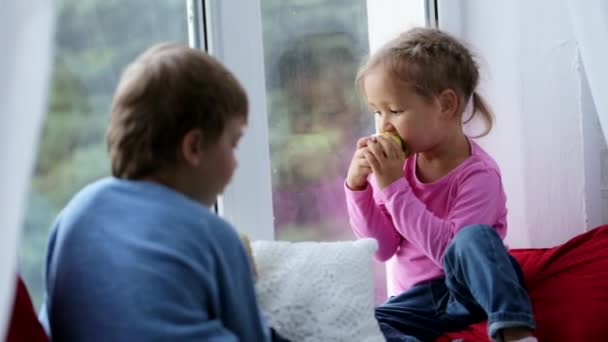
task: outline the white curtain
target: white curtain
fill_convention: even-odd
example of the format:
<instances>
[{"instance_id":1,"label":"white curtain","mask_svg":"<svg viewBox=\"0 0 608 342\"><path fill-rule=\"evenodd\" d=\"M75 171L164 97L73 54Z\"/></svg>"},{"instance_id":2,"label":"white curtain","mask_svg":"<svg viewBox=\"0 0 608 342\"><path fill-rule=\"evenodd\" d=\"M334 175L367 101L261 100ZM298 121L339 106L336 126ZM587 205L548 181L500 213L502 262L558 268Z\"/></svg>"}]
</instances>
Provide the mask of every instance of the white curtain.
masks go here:
<instances>
[{"instance_id":1,"label":"white curtain","mask_svg":"<svg viewBox=\"0 0 608 342\"><path fill-rule=\"evenodd\" d=\"M575 0L567 0L576 37L579 49L595 106L598 114L604 137L608 142L608 1L602 0L587 0L583 1Z\"/></svg>"},{"instance_id":2,"label":"white curtain","mask_svg":"<svg viewBox=\"0 0 608 342\"><path fill-rule=\"evenodd\" d=\"M52 51L56 3L52 0L0 0L0 158L2 162L0 166L0 341L4 338L14 299L15 277L18 244L22 223L27 192L33 165L38 137L46 105L47 91L52 63Z\"/></svg>"}]
</instances>

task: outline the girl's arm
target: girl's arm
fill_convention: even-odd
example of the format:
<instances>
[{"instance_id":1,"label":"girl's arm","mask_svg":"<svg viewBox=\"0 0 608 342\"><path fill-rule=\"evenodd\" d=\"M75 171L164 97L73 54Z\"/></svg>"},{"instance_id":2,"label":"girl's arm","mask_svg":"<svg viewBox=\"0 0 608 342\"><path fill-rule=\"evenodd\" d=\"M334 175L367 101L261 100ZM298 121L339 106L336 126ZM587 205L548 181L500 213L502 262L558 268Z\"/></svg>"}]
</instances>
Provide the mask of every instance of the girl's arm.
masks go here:
<instances>
[{"instance_id":1,"label":"girl's arm","mask_svg":"<svg viewBox=\"0 0 608 342\"><path fill-rule=\"evenodd\" d=\"M389 217L387 210L384 206L376 204L373 197L373 191L371 185L368 183L365 189L360 191L356 191L350 190L345 184L345 190L347 205L351 226L355 235L359 238L365 237L374 238L377 240L379 246L375 256L379 261L385 261L391 258L395 253L402 240L402 236L396 231L395 227Z\"/></svg>"},{"instance_id":2,"label":"girl's arm","mask_svg":"<svg viewBox=\"0 0 608 342\"><path fill-rule=\"evenodd\" d=\"M501 215L506 214L506 200L502 187L500 176L494 169L482 169L473 171L462 179L458 187L456 196L451 206L449 213L445 219L440 218L426 208L425 204L416 197L406 179L402 178L396 181L383 190L380 195L384 200L385 206L393 220L397 231L405 238L416 246L441 267L444 254L451 241L459 230L469 225L480 224L494 226ZM507 232L502 226L498 232L503 240Z\"/></svg>"}]
</instances>

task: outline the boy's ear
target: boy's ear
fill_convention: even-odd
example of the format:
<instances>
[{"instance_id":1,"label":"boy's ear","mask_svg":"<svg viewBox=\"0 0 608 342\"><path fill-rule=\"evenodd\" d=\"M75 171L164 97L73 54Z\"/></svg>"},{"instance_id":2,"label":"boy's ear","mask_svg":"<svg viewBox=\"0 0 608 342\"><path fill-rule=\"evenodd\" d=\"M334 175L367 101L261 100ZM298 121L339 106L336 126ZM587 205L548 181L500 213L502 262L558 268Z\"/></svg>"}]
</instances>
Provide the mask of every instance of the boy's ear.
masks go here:
<instances>
[{"instance_id":1,"label":"boy's ear","mask_svg":"<svg viewBox=\"0 0 608 342\"><path fill-rule=\"evenodd\" d=\"M449 88L442 91L438 97L440 106L441 108L441 112L445 118L450 119L454 117L454 116L458 114L458 110L460 106L460 99L456 92Z\"/></svg>"},{"instance_id":2,"label":"boy's ear","mask_svg":"<svg viewBox=\"0 0 608 342\"><path fill-rule=\"evenodd\" d=\"M180 153L185 162L193 166L198 166L202 162L203 158L203 137L201 129L192 129L186 133L182 139L180 149L181 149Z\"/></svg>"}]
</instances>

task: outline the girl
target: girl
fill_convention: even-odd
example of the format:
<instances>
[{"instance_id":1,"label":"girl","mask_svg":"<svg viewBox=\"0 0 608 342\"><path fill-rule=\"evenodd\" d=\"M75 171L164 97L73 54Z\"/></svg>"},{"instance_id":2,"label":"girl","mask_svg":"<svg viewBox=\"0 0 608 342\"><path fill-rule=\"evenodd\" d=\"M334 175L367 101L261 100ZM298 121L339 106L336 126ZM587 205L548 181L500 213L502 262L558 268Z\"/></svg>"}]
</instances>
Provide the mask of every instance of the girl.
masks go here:
<instances>
[{"instance_id":1,"label":"girl","mask_svg":"<svg viewBox=\"0 0 608 342\"><path fill-rule=\"evenodd\" d=\"M536 341L532 333L535 327L530 300L524 287L522 274L518 264L508 253L502 241L506 234L506 201L497 164L482 148L464 134L462 124L466 105L471 99L474 113L480 113L487 124L486 135L492 127L492 116L476 89L479 77L478 66L465 46L449 35L436 29L418 28L406 32L387 44L368 61L359 72L357 82L375 115L377 128L382 132L398 135L407 145L407 156L393 140L384 136L365 137L359 140L347 175L346 186L347 203L352 227L356 236L376 238L380 246L375 257L387 263L390 299L376 309L376 316L387 341L431 341L443 333L462 329L487 317L490 337L499 341Z\"/></svg>"}]
</instances>

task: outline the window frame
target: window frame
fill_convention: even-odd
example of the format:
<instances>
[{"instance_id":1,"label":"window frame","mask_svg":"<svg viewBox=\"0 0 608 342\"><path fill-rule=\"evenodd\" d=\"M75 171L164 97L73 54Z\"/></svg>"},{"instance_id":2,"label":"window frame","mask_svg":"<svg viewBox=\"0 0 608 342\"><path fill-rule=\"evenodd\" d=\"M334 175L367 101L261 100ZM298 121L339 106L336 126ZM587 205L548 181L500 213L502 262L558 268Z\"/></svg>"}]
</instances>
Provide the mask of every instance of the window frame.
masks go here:
<instances>
[{"instance_id":1,"label":"window frame","mask_svg":"<svg viewBox=\"0 0 608 342\"><path fill-rule=\"evenodd\" d=\"M248 234L252 239L274 240L271 172L264 64L264 57L260 0L233 1L211 0L189 0L195 4L187 7L194 9L188 16L192 23L194 36L192 40L193 46L199 48L206 47L207 52L217 58L232 71L245 88L249 99L249 116L247 129L237 149L238 166L232 180L218 200L217 207L219 214L227 220L238 230Z\"/></svg>"},{"instance_id":2,"label":"window frame","mask_svg":"<svg viewBox=\"0 0 608 342\"><path fill-rule=\"evenodd\" d=\"M242 83L249 97L250 107L248 128L237 151L237 159L239 164L231 182L219 198L217 207L219 214L235 226L237 230L247 233L254 239L274 240L275 234L272 195L271 168L264 57L263 33L261 9L261 0L188 0L188 17L191 46L204 49L225 64ZM453 10L449 1L433 0L423 0L423 15L427 26L438 27L440 10ZM368 0L368 5L383 5L374 0Z\"/></svg>"}]
</instances>

